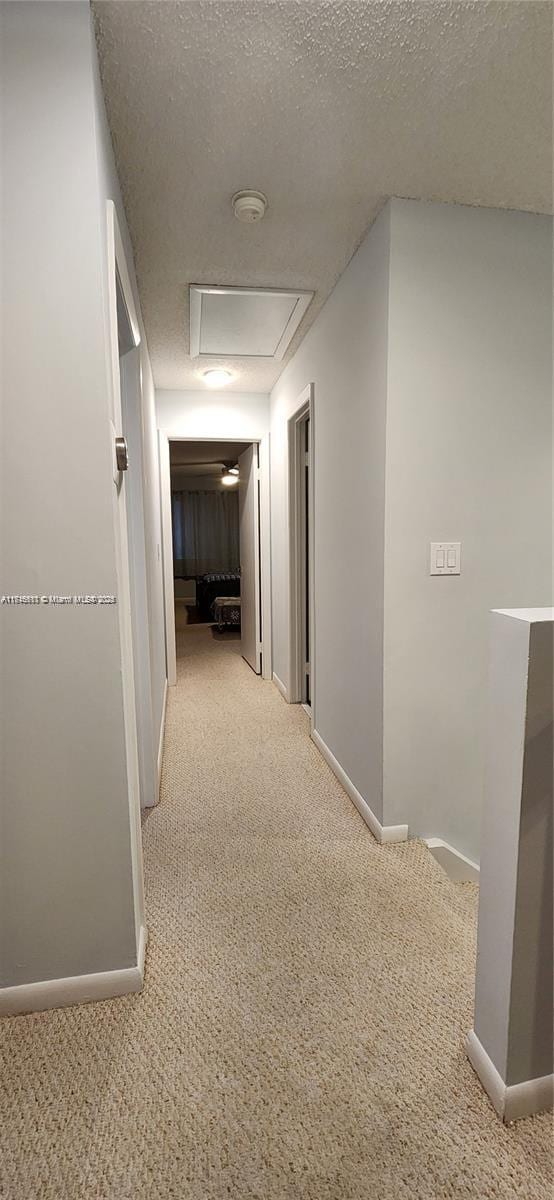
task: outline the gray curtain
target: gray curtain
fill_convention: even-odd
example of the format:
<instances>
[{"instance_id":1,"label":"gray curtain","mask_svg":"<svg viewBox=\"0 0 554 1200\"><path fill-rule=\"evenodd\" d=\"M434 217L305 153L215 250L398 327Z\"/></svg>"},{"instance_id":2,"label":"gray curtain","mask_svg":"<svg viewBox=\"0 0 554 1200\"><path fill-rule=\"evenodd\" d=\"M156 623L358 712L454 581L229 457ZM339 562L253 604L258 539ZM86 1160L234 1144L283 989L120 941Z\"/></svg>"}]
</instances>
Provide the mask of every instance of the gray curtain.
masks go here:
<instances>
[{"instance_id":1,"label":"gray curtain","mask_svg":"<svg viewBox=\"0 0 554 1200\"><path fill-rule=\"evenodd\" d=\"M172 517L174 572L175 577L200 576L210 572L235 572L240 568L238 490L230 491L177 491L172 493Z\"/></svg>"}]
</instances>

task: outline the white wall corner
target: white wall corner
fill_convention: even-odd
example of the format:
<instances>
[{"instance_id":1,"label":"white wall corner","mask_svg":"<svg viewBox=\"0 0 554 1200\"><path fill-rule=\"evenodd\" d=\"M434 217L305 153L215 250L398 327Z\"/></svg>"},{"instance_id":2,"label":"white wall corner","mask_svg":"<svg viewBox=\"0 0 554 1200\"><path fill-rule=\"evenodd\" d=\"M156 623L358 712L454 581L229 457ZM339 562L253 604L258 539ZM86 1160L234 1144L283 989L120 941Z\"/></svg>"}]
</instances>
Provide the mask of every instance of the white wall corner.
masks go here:
<instances>
[{"instance_id":1,"label":"white wall corner","mask_svg":"<svg viewBox=\"0 0 554 1200\"><path fill-rule=\"evenodd\" d=\"M408 839L408 825L396 825L384 826L379 821L317 731L313 729L311 736L313 741L339 782L355 806L378 843L382 844L403 842Z\"/></svg>"},{"instance_id":2,"label":"white wall corner","mask_svg":"<svg viewBox=\"0 0 554 1200\"><path fill-rule=\"evenodd\" d=\"M168 682L166 677L164 687L159 735L157 762L158 792L158 801L159 799L159 792L161 785L161 778L163 758L164 738L166 717L168 686Z\"/></svg>"},{"instance_id":3,"label":"white wall corner","mask_svg":"<svg viewBox=\"0 0 554 1200\"><path fill-rule=\"evenodd\" d=\"M288 696L287 689L285 685L275 672L273 672L272 680L274 684L285 700L288 702Z\"/></svg>"},{"instance_id":4,"label":"white wall corner","mask_svg":"<svg viewBox=\"0 0 554 1200\"><path fill-rule=\"evenodd\" d=\"M435 859L453 882L474 882L479 883L480 875L480 869L479 865L464 855L454 847L439 838L426 838L425 842Z\"/></svg>"},{"instance_id":5,"label":"white wall corner","mask_svg":"<svg viewBox=\"0 0 554 1200\"><path fill-rule=\"evenodd\" d=\"M467 1035L465 1045L466 1053L471 1064L499 1117L507 1124L552 1108L554 1104L554 1074L507 1086L473 1029Z\"/></svg>"},{"instance_id":6,"label":"white wall corner","mask_svg":"<svg viewBox=\"0 0 554 1200\"><path fill-rule=\"evenodd\" d=\"M140 992L143 987L147 929L141 926L137 951L137 964L131 967L103 972L24 984L0 989L0 1016L22 1014L110 999L130 993Z\"/></svg>"}]
</instances>

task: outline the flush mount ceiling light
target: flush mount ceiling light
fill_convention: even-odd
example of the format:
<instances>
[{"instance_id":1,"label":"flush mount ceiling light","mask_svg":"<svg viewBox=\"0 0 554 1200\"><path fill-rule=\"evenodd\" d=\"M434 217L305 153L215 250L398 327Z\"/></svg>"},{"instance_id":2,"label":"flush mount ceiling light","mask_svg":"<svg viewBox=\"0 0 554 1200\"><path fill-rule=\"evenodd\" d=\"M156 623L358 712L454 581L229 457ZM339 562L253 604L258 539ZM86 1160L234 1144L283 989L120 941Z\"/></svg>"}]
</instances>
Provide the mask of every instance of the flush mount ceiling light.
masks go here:
<instances>
[{"instance_id":1,"label":"flush mount ceiling light","mask_svg":"<svg viewBox=\"0 0 554 1200\"><path fill-rule=\"evenodd\" d=\"M212 388L217 388L225 386L231 380L232 376L231 372L225 369L219 368L214 368L203 371L203 378L206 384Z\"/></svg>"},{"instance_id":2,"label":"flush mount ceiling light","mask_svg":"<svg viewBox=\"0 0 554 1200\"><path fill-rule=\"evenodd\" d=\"M259 191L247 190L241 190L234 194L232 198L232 204L235 217L240 221L246 223L253 223L262 219L265 213L267 206L267 199L265 195Z\"/></svg>"}]
</instances>

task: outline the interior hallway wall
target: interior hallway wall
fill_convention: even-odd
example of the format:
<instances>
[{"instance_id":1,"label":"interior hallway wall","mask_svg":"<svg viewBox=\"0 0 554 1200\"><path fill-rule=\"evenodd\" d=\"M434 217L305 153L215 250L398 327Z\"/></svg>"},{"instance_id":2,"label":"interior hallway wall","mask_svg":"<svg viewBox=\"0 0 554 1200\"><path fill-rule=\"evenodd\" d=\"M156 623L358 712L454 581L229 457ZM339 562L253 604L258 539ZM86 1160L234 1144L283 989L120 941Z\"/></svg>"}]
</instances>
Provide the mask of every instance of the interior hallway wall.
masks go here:
<instances>
[{"instance_id":1,"label":"interior hallway wall","mask_svg":"<svg viewBox=\"0 0 554 1200\"><path fill-rule=\"evenodd\" d=\"M483 787L483 700L486 688L488 611L493 607L546 606L552 602L551 439L551 219L530 214L393 200L378 218L271 395L274 670L287 686L289 656L287 420L306 384L315 383L315 480L316 730L383 825L409 825L410 835L439 837L478 861ZM462 575L458 578L429 577L429 542L443 540L462 541Z\"/></svg>"},{"instance_id":2,"label":"interior hallway wall","mask_svg":"<svg viewBox=\"0 0 554 1200\"><path fill-rule=\"evenodd\" d=\"M195 391L174 391L157 389L156 394L156 408L158 428L164 431L171 438L182 438L202 440L215 439L222 441L227 439L256 440L266 436L269 430L269 396L265 393L246 393L203 390Z\"/></svg>"},{"instance_id":3,"label":"interior hallway wall","mask_svg":"<svg viewBox=\"0 0 554 1200\"><path fill-rule=\"evenodd\" d=\"M107 412L105 331L89 12L86 3L2 5L2 108L3 416L2 593L52 594L117 593ZM134 965L136 956L118 619L115 606L2 607L3 694L2 985L12 985Z\"/></svg>"},{"instance_id":4,"label":"interior hallway wall","mask_svg":"<svg viewBox=\"0 0 554 1200\"><path fill-rule=\"evenodd\" d=\"M0 11L2 38L2 418L2 593L44 595L117 594L111 439L109 426L106 228L106 195L116 200L123 237L127 237L108 142L101 143L105 118L96 78L96 52L87 2L3 4ZM118 612L116 606L2 606L2 871L2 987L133 967L137 961ZM153 418L153 390L144 343L142 365Z\"/></svg>"},{"instance_id":5,"label":"interior hallway wall","mask_svg":"<svg viewBox=\"0 0 554 1200\"><path fill-rule=\"evenodd\" d=\"M552 223L548 216L393 199L391 207L391 247L386 479L384 785L386 823L408 820L413 834L442 837L475 861L479 856L485 749L484 733L490 609L549 606L552 602ZM429 576L429 542L462 541L460 577Z\"/></svg>"},{"instance_id":6,"label":"interior hallway wall","mask_svg":"<svg viewBox=\"0 0 554 1200\"><path fill-rule=\"evenodd\" d=\"M383 564L385 433L388 304L389 208L381 213L359 251L354 256L301 346L273 389L271 401L273 639L275 673L287 689L289 682L289 520L287 423L306 384L315 383L314 420L315 450L314 472L315 722L317 731L380 821L382 817Z\"/></svg>"}]
</instances>

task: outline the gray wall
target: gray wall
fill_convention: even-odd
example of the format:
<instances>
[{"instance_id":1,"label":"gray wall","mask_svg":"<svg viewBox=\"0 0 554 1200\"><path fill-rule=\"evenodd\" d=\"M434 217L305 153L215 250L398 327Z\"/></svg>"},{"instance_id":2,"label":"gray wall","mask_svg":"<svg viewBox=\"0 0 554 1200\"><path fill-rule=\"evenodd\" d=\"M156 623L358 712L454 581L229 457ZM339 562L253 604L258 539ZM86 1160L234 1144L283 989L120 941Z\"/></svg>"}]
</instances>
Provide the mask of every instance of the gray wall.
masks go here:
<instances>
[{"instance_id":1,"label":"gray wall","mask_svg":"<svg viewBox=\"0 0 554 1200\"><path fill-rule=\"evenodd\" d=\"M384 478L388 300L389 208L378 217L366 240L348 266L311 330L274 388L271 398L273 633L274 671L287 687L289 680L288 448L287 422L303 389L312 381L315 385L315 534L315 719L316 729L380 820L382 815L382 739Z\"/></svg>"},{"instance_id":2,"label":"gray wall","mask_svg":"<svg viewBox=\"0 0 554 1200\"><path fill-rule=\"evenodd\" d=\"M552 584L552 484L551 219L530 214L394 200L391 206L391 249L387 447L385 582L385 823L408 821L413 834L442 837L471 858L478 860L484 771L484 725L489 609L550 605ZM462 542L461 577L429 577L428 554L430 541L453 540Z\"/></svg>"},{"instance_id":3,"label":"gray wall","mask_svg":"<svg viewBox=\"0 0 554 1200\"><path fill-rule=\"evenodd\" d=\"M88 3L2 5L2 344L2 593L117 593L107 381L108 361L105 237L105 197L115 192L106 145L99 147L98 132L104 121L95 79L96 61ZM129 810L127 792L118 616L116 607L2 607L2 638L2 985L8 985L126 967L136 962Z\"/></svg>"},{"instance_id":4,"label":"gray wall","mask_svg":"<svg viewBox=\"0 0 554 1200\"><path fill-rule=\"evenodd\" d=\"M2 591L13 593L116 593L115 558L107 413L105 340L89 15L85 4L11 4L2 7L3 352ZM2 608L3 675L3 786L4 824L2 881L4 934L3 984L14 984L130 965L136 960L122 701L117 611L114 607L56 608Z\"/></svg>"},{"instance_id":5,"label":"gray wall","mask_svg":"<svg viewBox=\"0 0 554 1200\"><path fill-rule=\"evenodd\" d=\"M272 555L275 673L287 685L289 656L288 577L287 418L306 383L315 382L315 478L316 728L373 811L385 826L408 823L411 835L440 837L474 860L479 857L484 760L483 732L488 612L494 607L550 604L552 575L551 468L551 219L531 214L393 200L379 217L271 395L272 482ZM429 542L462 541L461 577L429 577Z\"/></svg>"}]
</instances>

